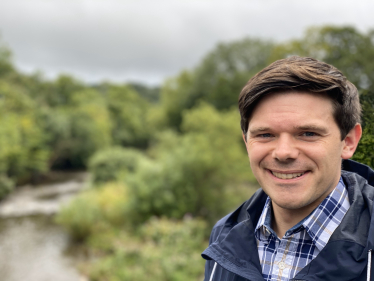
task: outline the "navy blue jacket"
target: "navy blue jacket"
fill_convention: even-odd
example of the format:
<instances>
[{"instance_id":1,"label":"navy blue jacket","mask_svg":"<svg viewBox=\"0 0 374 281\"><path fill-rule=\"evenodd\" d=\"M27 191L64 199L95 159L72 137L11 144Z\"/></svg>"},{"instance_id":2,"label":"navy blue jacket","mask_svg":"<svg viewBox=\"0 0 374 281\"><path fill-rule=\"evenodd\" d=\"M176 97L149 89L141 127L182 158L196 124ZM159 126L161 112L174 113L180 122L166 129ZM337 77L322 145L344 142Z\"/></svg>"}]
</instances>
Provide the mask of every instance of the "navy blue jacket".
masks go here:
<instances>
[{"instance_id":1,"label":"navy blue jacket","mask_svg":"<svg viewBox=\"0 0 374 281\"><path fill-rule=\"evenodd\" d=\"M341 223L332 235L328 243L315 259L305 267L291 280L326 281L339 281L352 280L359 281L374 280L374 270L372 270L371 279L367 273L369 267L368 263L371 258L371 251L374 247L374 222L373 209L374 187L374 172L369 167L350 160L344 160L343 165L342 176L348 191L349 200L351 205ZM266 200L267 196L260 188L251 198L240 206L237 210L218 221L211 234L209 247L202 254L203 258L207 260L205 268L205 281L264 281L260 264L254 231Z\"/></svg>"}]
</instances>

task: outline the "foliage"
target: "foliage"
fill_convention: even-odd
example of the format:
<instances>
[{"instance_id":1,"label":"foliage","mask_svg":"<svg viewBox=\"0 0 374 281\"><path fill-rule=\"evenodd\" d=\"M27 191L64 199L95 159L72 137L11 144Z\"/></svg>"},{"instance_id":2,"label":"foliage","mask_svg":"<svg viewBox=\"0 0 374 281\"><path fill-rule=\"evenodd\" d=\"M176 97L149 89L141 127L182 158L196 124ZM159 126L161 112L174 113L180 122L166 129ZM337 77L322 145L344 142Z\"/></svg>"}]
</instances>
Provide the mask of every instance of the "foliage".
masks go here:
<instances>
[{"instance_id":1,"label":"foliage","mask_svg":"<svg viewBox=\"0 0 374 281\"><path fill-rule=\"evenodd\" d=\"M363 115L363 135L360 141L360 143L353 158L355 160L370 166L374 168L374 107L374 95L367 94L370 92L364 92L360 98L364 114Z\"/></svg>"},{"instance_id":2,"label":"foliage","mask_svg":"<svg viewBox=\"0 0 374 281\"><path fill-rule=\"evenodd\" d=\"M56 222L64 226L74 240L78 241L82 241L94 234L98 226L107 224L112 226L122 225L126 223L128 210L128 190L125 185L117 182L109 182L99 189L89 190L82 193L66 206L62 210L56 217Z\"/></svg>"},{"instance_id":3,"label":"foliage","mask_svg":"<svg viewBox=\"0 0 374 281\"><path fill-rule=\"evenodd\" d=\"M120 86L108 85L105 94L113 126L112 131L112 136L114 144L124 146L131 146L141 148L146 148L150 137L150 129L146 123L149 106L148 102L139 96L139 94L127 86Z\"/></svg>"},{"instance_id":4,"label":"foliage","mask_svg":"<svg viewBox=\"0 0 374 281\"><path fill-rule=\"evenodd\" d=\"M108 110L105 105L105 101L98 91L90 89L86 89L75 93L70 93L69 100L69 104L55 109L48 107L42 109L40 113L41 123L48 139L48 145L52 147L53 154L50 160L50 165L54 167L68 166L73 167L85 167L90 156L98 150L111 145L111 128L112 126Z\"/></svg>"},{"instance_id":5,"label":"foliage","mask_svg":"<svg viewBox=\"0 0 374 281\"><path fill-rule=\"evenodd\" d=\"M190 111L185 113L182 126L184 134L180 136L170 130L159 135L158 141L150 151L151 159L139 162L138 169L128 177L127 182L131 188L134 198L132 209L134 210L133 219L139 223L154 215L181 218L187 213L197 216L202 216L212 223L220 216L226 213L248 198L255 189L242 188L242 182L254 182L248 163L238 124L239 117L237 112L232 110L225 113L220 113L210 105L204 104ZM231 196L227 199L227 192L232 191Z\"/></svg>"},{"instance_id":6,"label":"foliage","mask_svg":"<svg viewBox=\"0 0 374 281\"><path fill-rule=\"evenodd\" d=\"M194 74L191 72L184 71L180 74L174 78L167 79L164 84L161 90L161 98L162 110L164 113L165 123L170 127L174 129L178 129L182 121L182 114L183 110L187 109L192 107L194 105L189 101L191 100L190 95L191 95L194 78Z\"/></svg>"},{"instance_id":7,"label":"foliage","mask_svg":"<svg viewBox=\"0 0 374 281\"><path fill-rule=\"evenodd\" d=\"M88 168L91 174L93 183L96 184L101 184L107 182L124 180L127 173L133 173L137 167L140 158L143 157L142 153L134 149L128 149L120 147L111 147L106 149L98 151L97 153L93 155L89 162Z\"/></svg>"},{"instance_id":8,"label":"foliage","mask_svg":"<svg viewBox=\"0 0 374 281\"><path fill-rule=\"evenodd\" d=\"M117 212L123 216L123 225L128 225L131 229L136 229L153 216L166 216L170 218L181 219L187 214L198 217L204 217L211 225L221 216L232 210L250 196L256 187L250 188L254 179L250 171L239 129L234 124L238 123L238 113L232 110L221 114L213 106L202 104L197 108L185 113L182 127L185 134L179 135L171 131L160 134L157 142L150 152L150 157L143 155L138 151L116 147L100 151L91 158L89 166L93 177L93 182L99 188L82 195L61 213L59 221L78 239L85 239L90 236L93 231L92 227L101 223L112 224L102 203L98 203L99 198L104 198L107 205L117 206L116 201L120 202ZM125 198L118 192L119 199L114 197L112 202L110 197L104 195L108 188L104 183L114 181L126 183L118 186L124 186Z\"/></svg>"},{"instance_id":9,"label":"foliage","mask_svg":"<svg viewBox=\"0 0 374 281\"><path fill-rule=\"evenodd\" d=\"M14 182L5 175L4 174L0 174L0 200L1 200L7 195L14 189Z\"/></svg>"},{"instance_id":10,"label":"foliage","mask_svg":"<svg viewBox=\"0 0 374 281\"><path fill-rule=\"evenodd\" d=\"M94 281L98 280L123 281L129 280L147 281L152 275L152 280L157 281L173 280L177 281L200 280L203 278L203 271L202 260L200 254L205 247L205 235L207 227L204 221L196 219L186 219L182 221L175 221L164 218L152 218L140 228L137 236L130 235L126 232L120 232L116 234L105 232L106 231L94 235L90 241L91 248L95 251L99 250L101 258L87 268L90 279Z\"/></svg>"},{"instance_id":11,"label":"foliage","mask_svg":"<svg viewBox=\"0 0 374 281\"><path fill-rule=\"evenodd\" d=\"M56 222L66 228L73 240L80 241L86 239L89 235L93 233L96 223L101 220L100 216L100 210L97 202L95 194L91 193L87 193L81 195L77 197L67 206L62 209L56 218Z\"/></svg>"},{"instance_id":12,"label":"foliage","mask_svg":"<svg viewBox=\"0 0 374 281\"><path fill-rule=\"evenodd\" d=\"M46 171L48 167L47 163L49 154L49 150L45 145L45 137L44 133L38 125L37 118L37 106L32 99L30 99L22 89L18 88L14 85L0 79L0 172L16 180L31 176L34 173Z\"/></svg>"},{"instance_id":13,"label":"foliage","mask_svg":"<svg viewBox=\"0 0 374 281\"><path fill-rule=\"evenodd\" d=\"M362 34L352 27L343 27L325 26L323 27L314 27L307 30L303 38L280 44L274 50L271 60L275 60L281 58L292 55L309 56L323 61L333 65L343 72L351 82L360 88L367 88L371 86L374 80L374 66L367 62L374 59L374 48L371 34Z\"/></svg>"},{"instance_id":14,"label":"foliage","mask_svg":"<svg viewBox=\"0 0 374 281\"><path fill-rule=\"evenodd\" d=\"M159 102L160 88L158 87L148 87L142 84L138 83L130 83L129 86L133 88L140 96L152 103L156 103Z\"/></svg>"},{"instance_id":15,"label":"foliage","mask_svg":"<svg viewBox=\"0 0 374 281\"><path fill-rule=\"evenodd\" d=\"M5 46L5 43L0 39L0 77L4 77L14 73L14 68L11 60L12 54L9 48Z\"/></svg>"},{"instance_id":16,"label":"foliage","mask_svg":"<svg viewBox=\"0 0 374 281\"><path fill-rule=\"evenodd\" d=\"M201 100L211 104L218 109L227 109L237 104L238 96L242 88L251 76L266 66L273 47L272 43L256 39L247 38L240 41L224 44L220 44L211 52L205 57L195 70L191 71L183 71L178 77L167 80L161 90L161 100L170 126L179 129L182 119L182 115L184 110L194 107Z\"/></svg>"},{"instance_id":17,"label":"foliage","mask_svg":"<svg viewBox=\"0 0 374 281\"><path fill-rule=\"evenodd\" d=\"M45 92L46 96L44 98L47 104L51 106L51 107L55 107L66 106L74 104L74 99L76 99L76 93L85 90L86 86L72 77L67 75L60 75L49 90Z\"/></svg>"},{"instance_id":18,"label":"foliage","mask_svg":"<svg viewBox=\"0 0 374 281\"><path fill-rule=\"evenodd\" d=\"M225 44L220 44L204 58L196 70L196 79L194 82L193 96L194 96L212 104L218 109L227 109L233 106L237 106L238 94L250 77L268 65L268 58L273 48L273 44L263 40L246 38L242 40Z\"/></svg>"}]
</instances>

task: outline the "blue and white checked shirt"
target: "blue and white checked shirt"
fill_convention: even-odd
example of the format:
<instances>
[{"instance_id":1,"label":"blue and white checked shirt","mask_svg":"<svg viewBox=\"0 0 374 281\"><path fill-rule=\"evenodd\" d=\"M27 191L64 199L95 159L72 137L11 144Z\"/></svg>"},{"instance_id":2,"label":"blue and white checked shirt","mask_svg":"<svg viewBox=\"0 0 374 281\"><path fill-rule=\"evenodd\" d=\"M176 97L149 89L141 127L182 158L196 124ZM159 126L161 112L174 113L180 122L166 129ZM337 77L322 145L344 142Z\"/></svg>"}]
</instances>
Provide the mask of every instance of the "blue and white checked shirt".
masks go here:
<instances>
[{"instance_id":1,"label":"blue and white checked shirt","mask_svg":"<svg viewBox=\"0 0 374 281\"><path fill-rule=\"evenodd\" d=\"M325 246L336 228L338 227L350 206L347 190L341 177L336 187L311 214L286 232L283 238L279 239L276 234L271 228L271 199L268 197L256 227L255 234L257 240L258 250L262 272L264 279L268 281L287 281L292 278L303 268L315 258Z\"/></svg>"}]
</instances>

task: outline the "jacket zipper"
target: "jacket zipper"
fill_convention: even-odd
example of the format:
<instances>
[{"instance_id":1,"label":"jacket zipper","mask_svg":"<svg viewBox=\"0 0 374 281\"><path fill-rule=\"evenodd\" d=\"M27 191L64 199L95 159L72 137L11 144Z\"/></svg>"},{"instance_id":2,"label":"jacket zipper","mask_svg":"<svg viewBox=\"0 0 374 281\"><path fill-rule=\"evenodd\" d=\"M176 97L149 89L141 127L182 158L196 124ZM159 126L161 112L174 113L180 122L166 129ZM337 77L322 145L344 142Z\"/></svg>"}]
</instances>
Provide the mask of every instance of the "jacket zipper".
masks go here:
<instances>
[{"instance_id":1,"label":"jacket zipper","mask_svg":"<svg viewBox=\"0 0 374 281\"><path fill-rule=\"evenodd\" d=\"M371 248L368 252L368 257L367 272L367 281L370 281L371 279L371 265L372 261L371 263L372 254L372 250Z\"/></svg>"},{"instance_id":2,"label":"jacket zipper","mask_svg":"<svg viewBox=\"0 0 374 281\"><path fill-rule=\"evenodd\" d=\"M212 281L213 279L214 274L216 269L217 263L215 262L211 275L209 281Z\"/></svg>"}]
</instances>

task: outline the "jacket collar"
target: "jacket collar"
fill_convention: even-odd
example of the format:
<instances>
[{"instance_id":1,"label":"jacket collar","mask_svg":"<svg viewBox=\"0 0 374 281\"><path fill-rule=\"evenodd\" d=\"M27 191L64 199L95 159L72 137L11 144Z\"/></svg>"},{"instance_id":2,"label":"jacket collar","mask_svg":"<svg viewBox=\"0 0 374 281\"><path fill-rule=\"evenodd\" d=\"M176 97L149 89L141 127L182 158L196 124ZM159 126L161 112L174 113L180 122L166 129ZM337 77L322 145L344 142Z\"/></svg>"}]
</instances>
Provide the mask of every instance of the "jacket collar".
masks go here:
<instances>
[{"instance_id":1,"label":"jacket collar","mask_svg":"<svg viewBox=\"0 0 374 281\"><path fill-rule=\"evenodd\" d=\"M372 216L373 206L374 188L367 183L366 179L355 173L342 171L342 176L348 190L349 198L351 205L341 223L332 235L328 243L315 259L312 261L295 276L295 279L304 280L361 280L357 276L364 276L367 265L367 255L369 250L373 249L374 223L374 216Z\"/></svg>"}]
</instances>

